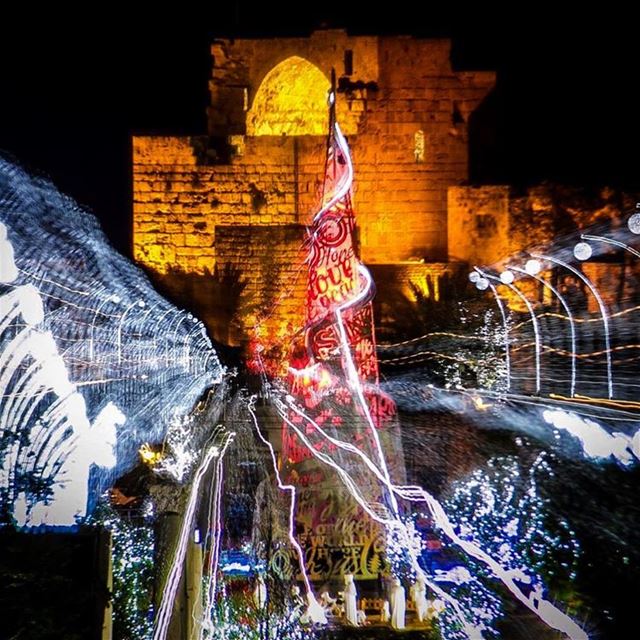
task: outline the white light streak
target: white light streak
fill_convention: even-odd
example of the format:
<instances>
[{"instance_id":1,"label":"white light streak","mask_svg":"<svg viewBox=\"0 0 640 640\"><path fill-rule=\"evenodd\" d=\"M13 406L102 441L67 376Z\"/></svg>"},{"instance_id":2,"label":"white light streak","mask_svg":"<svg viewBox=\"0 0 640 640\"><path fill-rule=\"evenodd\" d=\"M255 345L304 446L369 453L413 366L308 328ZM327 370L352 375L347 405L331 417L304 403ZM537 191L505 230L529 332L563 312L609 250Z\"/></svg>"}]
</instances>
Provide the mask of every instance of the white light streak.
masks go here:
<instances>
[{"instance_id":1,"label":"white light streak","mask_svg":"<svg viewBox=\"0 0 640 640\"><path fill-rule=\"evenodd\" d=\"M608 313L603 300L597 289L590 280L583 273L561 260L557 258L546 255L535 256L536 257L557 264L570 271L584 282L595 298L599 308L602 320L605 342L607 369L608 397L613 399L613 385L612 362L610 339Z\"/></svg>"},{"instance_id":2,"label":"white light streak","mask_svg":"<svg viewBox=\"0 0 640 640\"><path fill-rule=\"evenodd\" d=\"M533 270L523 270L517 267L511 267L512 270L530 276L547 288L555 295L562 305L569 320L571 337L571 374L570 395L575 396L576 380L576 354L577 350L575 324L572 312L569 306L562 295L558 292L556 288L547 281L534 273ZM540 261L533 259L526 263L535 262L540 267Z\"/></svg>"},{"instance_id":3,"label":"white light streak","mask_svg":"<svg viewBox=\"0 0 640 640\"><path fill-rule=\"evenodd\" d=\"M581 238L584 240L598 241L607 244L621 248L625 250L636 257L636 258L640 258L640 253L636 250L628 245L620 241L605 237L593 235L585 234L581 234Z\"/></svg>"},{"instance_id":4,"label":"white light streak","mask_svg":"<svg viewBox=\"0 0 640 640\"><path fill-rule=\"evenodd\" d=\"M634 455L638 457L634 451L632 438L620 432L609 433L599 423L587 418L582 418L572 412L546 409L542 414L545 421L558 429L566 431L579 441L586 455L593 459L606 459L612 456L625 466L632 464Z\"/></svg>"},{"instance_id":5,"label":"white light streak","mask_svg":"<svg viewBox=\"0 0 640 640\"><path fill-rule=\"evenodd\" d=\"M289 494L290 498L288 525L288 534L289 540L297 555L301 575L304 583L307 599L309 605L316 601L309 578L306 571L304 554L303 550L295 536L296 489L294 485L288 485L283 483L278 466L276 454L269 440L265 438L260 429L254 409L256 397L252 396L249 401L248 408L253 421L256 432L259 438L267 447L269 451L277 483L280 490ZM281 413L282 417L290 424L290 421ZM323 624L322 618L316 621ZM326 618L324 622L326 625Z\"/></svg>"},{"instance_id":6,"label":"white light streak","mask_svg":"<svg viewBox=\"0 0 640 640\"><path fill-rule=\"evenodd\" d=\"M174 602L181 576L187 547L191 534L195 512L198 500L201 481L213 459L224 455L235 434L227 433L221 449L215 444L211 444L207 449L204 457L197 469L193 480L174 557L168 574L162 596L161 602L155 622L153 640L165 640L171 618Z\"/></svg>"}]
</instances>

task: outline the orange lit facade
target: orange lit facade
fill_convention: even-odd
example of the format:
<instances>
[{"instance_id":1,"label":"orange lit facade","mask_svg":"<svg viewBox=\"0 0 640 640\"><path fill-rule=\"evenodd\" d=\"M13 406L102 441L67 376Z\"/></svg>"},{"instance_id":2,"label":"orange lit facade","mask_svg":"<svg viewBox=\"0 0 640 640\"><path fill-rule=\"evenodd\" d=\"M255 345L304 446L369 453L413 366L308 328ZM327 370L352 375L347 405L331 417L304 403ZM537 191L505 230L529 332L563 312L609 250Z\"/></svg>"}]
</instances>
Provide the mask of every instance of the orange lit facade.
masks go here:
<instances>
[{"instance_id":1,"label":"orange lit facade","mask_svg":"<svg viewBox=\"0 0 640 640\"><path fill-rule=\"evenodd\" d=\"M258 309L279 302L279 312L272 325L274 334L287 332L303 316L304 276L298 277L304 228L318 205L324 166L327 124L327 94L331 69L336 71L338 86L337 116L351 148L356 171L353 200L358 222L357 237L360 256L378 278L389 274L409 290L409 281L437 296L439 275L450 269L449 260L466 261L465 251L451 250L463 241L451 225L451 207L460 204L448 194L450 188L463 185L468 178L469 117L495 85L493 72L453 71L450 60L450 41L398 37L350 36L343 31L319 31L306 38L217 41L212 44L211 104L208 111L209 135L190 137L134 137L133 144L134 212L134 258L157 275L177 270L198 276L228 266L244 279L245 321L250 326Z\"/></svg>"}]
</instances>

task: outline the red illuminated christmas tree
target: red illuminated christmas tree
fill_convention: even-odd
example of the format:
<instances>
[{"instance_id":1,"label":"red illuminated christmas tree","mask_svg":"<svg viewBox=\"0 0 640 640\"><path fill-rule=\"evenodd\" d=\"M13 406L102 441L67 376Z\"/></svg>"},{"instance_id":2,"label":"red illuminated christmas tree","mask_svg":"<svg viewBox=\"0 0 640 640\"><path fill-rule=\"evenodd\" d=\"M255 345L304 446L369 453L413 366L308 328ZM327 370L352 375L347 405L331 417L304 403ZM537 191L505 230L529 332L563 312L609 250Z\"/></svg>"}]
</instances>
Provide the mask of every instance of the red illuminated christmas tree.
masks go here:
<instances>
[{"instance_id":1,"label":"red illuminated christmas tree","mask_svg":"<svg viewBox=\"0 0 640 640\"><path fill-rule=\"evenodd\" d=\"M385 476L401 481L402 457L394 402L379 389L372 302L375 289L370 274L358 257L354 240L355 218L351 195L354 172L347 143L335 119L333 91L330 98L330 123L321 206L309 226L306 244L308 274L304 326L292 348L289 371L289 385L294 401L283 427L283 458L285 475L294 483L307 490L307 504L303 496L298 512L298 523L303 543L318 530L335 530L335 553L323 551L321 560L315 558L313 549L306 554L311 575L353 573L359 578L376 576L381 561L373 549L385 534L362 512L362 504L374 505L373 509L394 510L393 500L384 484L366 466L360 452L370 459ZM363 534L356 538L362 542L358 556L352 548L339 550L341 537L353 540L356 527Z\"/></svg>"}]
</instances>

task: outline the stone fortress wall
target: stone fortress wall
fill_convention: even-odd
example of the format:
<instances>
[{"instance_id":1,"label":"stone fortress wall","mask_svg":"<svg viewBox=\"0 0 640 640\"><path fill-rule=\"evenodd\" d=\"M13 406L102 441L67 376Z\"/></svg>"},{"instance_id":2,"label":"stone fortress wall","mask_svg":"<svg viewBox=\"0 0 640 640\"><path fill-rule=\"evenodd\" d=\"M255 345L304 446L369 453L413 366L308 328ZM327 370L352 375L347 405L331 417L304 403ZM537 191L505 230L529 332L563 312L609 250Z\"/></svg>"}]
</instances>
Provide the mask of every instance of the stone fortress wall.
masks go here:
<instances>
[{"instance_id":1,"label":"stone fortress wall","mask_svg":"<svg viewBox=\"0 0 640 640\"><path fill-rule=\"evenodd\" d=\"M393 279L382 290L396 283L411 296L410 284L438 296L438 279L470 264L491 264L521 248L531 237L514 219L512 194L507 186L469 186L469 119L496 83L493 71L454 71L450 59L451 41L406 37L350 36L343 30L325 30L300 38L218 40L213 43L207 135L188 137L133 137L134 259L161 279L177 273L199 279L224 272L242 281L241 313L236 313L234 330L226 330L231 311L216 326L215 313L203 314L215 336L223 342L240 343L261 309L279 303L279 311L272 316L273 332L290 332L301 319L305 280L301 266L305 226L318 206L322 185L327 126L327 96L332 68L337 73L337 118L350 143L355 169L354 198L360 255L379 278ZM533 205L544 208L545 194L531 193ZM224 300L208 300L203 306L225 305ZM227 296L221 284L217 297Z\"/></svg>"}]
</instances>

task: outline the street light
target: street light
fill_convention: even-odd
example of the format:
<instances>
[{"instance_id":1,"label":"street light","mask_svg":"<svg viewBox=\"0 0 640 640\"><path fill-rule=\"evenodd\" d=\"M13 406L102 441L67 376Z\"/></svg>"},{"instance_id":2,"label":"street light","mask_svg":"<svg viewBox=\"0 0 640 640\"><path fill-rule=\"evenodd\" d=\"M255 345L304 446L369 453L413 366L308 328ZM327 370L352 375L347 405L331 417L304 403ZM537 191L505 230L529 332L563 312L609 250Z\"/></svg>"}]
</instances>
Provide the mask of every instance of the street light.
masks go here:
<instances>
[{"instance_id":1,"label":"street light","mask_svg":"<svg viewBox=\"0 0 640 640\"><path fill-rule=\"evenodd\" d=\"M636 235L640 234L640 213L635 213L630 216L627 224L630 231Z\"/></svg>"},{"instance_id":2,"label":"street light","mask_svg":"<svg viewBox=\"0 0 640 640\"><path fill-rule=\"evenodd\" d=\"M541 265L539 261L535 259L530 259L526 262L524 270L528 275L535 276L541 271ZM513 269L517 271L519 269Z\"/></svg>"},{"instance_id":3,"label":"street light","mask_svg":"<svg viewBox=\"0 0 640 640\"><path fill-rule=\"evenodd\" d=\"M507 269L500 274L500 279L503 284L511 284L513 283L515 278L513 272L508 269Z\"/></svg>"},{"instance_id":4,"label":"street light","mask_svg":"<svg viewBox=\"0 0 640 640\"><path fill-rule=\"evenodd\" d=\"M576 259L583 261L587 260L592 257L593 251L592 247L586 242L578 242L573 249L573 253Z\"/></svg>"}]
</instances>

